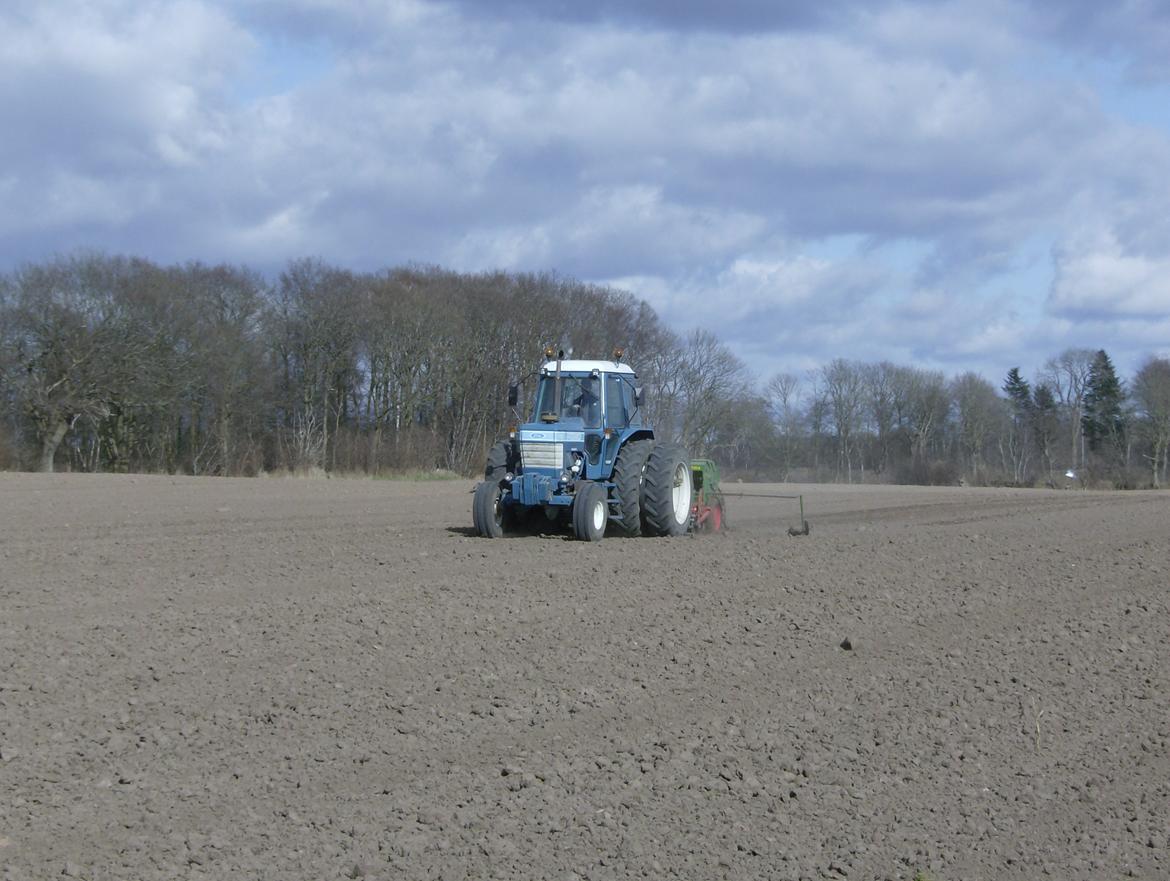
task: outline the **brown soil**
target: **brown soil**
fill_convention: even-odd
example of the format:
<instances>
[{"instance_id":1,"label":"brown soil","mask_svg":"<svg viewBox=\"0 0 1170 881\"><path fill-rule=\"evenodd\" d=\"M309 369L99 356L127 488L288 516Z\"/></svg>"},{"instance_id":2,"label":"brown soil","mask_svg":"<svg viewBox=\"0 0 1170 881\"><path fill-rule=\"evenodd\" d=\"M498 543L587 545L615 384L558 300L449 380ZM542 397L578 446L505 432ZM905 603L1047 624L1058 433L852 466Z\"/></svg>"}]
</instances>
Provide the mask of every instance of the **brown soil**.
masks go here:
<instances>
[{"instance_id":1,"label":"brown soil","mask_svg":"<svg viewBox=\"0 0 1170 881\"><path fill-rule=\"evenodd\" d=\"M576 543L559 536L482 540L470 536L470 484L0 474L0 879L346 878L883 878L986 879L1170 878L1170 495L956 489L804 487L812 536L788 538L795 510L783 500L730 499L731 531L717 536Z\"/></svg>"}]
</instances>

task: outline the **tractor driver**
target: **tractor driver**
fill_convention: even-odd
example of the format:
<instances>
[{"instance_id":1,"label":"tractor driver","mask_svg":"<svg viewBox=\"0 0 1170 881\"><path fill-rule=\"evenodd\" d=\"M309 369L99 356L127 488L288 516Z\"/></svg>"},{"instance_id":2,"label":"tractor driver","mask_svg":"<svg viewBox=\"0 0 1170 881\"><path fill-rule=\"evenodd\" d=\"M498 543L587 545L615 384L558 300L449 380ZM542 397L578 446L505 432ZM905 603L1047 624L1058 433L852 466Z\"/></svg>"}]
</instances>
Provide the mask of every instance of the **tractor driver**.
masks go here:
<instances>
[{"instance_id":1,"label":"tractor driver","mask_svg":"<svg viewBox=\"0 0 1170 881\"><path fill-rule=\"evenodd\" d=\"M600 425L600 403L598 381L595 377L585 377L580 380L580 393L570 401L570 411L566 415L579 416L584 420L586 427L596 427Z\"/></svg>"}]
</instances>

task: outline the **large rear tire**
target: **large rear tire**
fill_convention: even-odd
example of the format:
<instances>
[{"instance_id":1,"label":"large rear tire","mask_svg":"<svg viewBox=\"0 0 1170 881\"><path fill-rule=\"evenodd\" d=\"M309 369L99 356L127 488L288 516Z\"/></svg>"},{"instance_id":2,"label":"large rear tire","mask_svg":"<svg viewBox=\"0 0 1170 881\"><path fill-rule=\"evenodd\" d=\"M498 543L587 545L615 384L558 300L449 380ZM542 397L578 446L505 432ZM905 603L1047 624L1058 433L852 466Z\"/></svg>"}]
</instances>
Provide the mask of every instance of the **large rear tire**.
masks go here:
<instances>
[{"instance_id":1,"label":"large rear tire","mask_svg":"<svg viewBox=\"0 0 1170 881\"><path fill-rule=\"evenodd\" d=\"M479 536L489 538L501 538L504 533L504 507L501 500L502 492L498 484L486 480L478 485L475 492L473 502L473 520L476 531Z\"/></svg>"},{"instance_id":2,"label":"large rear tire","mask_svg":"<svg viewBox=\"0 0 1170 881\"><path fill-rule=\"evenodd\" d=\"M685 534L689 525L692 501L692 475L689 459L682 448L675 444L661 443L655 444L647 460L643 478L641 498L642 525L645 534L652 536L675 536Z\"/></svg>"},{"instance_id":3,"label":"large rear tire","mask_svg":"<svg viewBox=\"0 0 1170 881\"><path fill-rule=\"evenodd\" d=\"M622 519L611 521L611 526L616 534L626 537L637 537L642 533L641 512L641 495L644 471L653 443L652 439L630 441L622 446L614 466L613 478Z\"/></svg>"},{"instance_id":4,"label":"large rear tire","mask_svg":"<svg viewBox=\"0 0 1170 881\"><path fill-rule=\"evenodd\" d=\"M572 511L573 530L576 538L593 542L599 541L603 538L608 518L608 505L606 492L603 487L591 481L578 481Z\"/></svg>"}]
</instances>

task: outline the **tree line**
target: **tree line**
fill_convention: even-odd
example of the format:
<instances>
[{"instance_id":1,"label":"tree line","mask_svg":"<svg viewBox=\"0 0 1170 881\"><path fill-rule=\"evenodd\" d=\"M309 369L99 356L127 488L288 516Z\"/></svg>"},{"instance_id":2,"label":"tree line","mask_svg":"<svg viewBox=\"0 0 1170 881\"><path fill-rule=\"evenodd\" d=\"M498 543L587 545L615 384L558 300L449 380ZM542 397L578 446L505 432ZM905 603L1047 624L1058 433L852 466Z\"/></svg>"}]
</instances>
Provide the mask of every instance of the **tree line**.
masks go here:
<instances>
[{"instance_id":1,"label":"tree line","mask_svg":"<svg viewBox=\"0 0 1170 881\"><path fill-rule=\"evenodd\" d=\"M403 267L362 275L312 259L293 260L272 280L245 266L192 264L165 267L143 259L89 253L28 265L0 278L0 467L234 475L287 470L370 472L440 468L467 474L482 466L484 451L516 416L506 406L508 382L532 373L549 342L588 357L622 347L643 370L651 419L703 425L685 395L714 392L711 378L690 379L678 369L677 353L689 345L664 326L650 306L625 293L546 274L458 273L432 267ZM695 334L690 348L699 360L723 351L713 336Z\"/></svg>"},{"instance_id":2,"label":"tree line","mask_svg":"<svg viewBox=\"0 0 1170 881\"><path fill-rule=\"evenodd\" d=\"M594 358L623 347L644 384L645 415L659 430L743 476L779 479L940 483L1054 483L1067 471L1118 485L1165 484L1170 436L1170 361L1152 358L1128 384L1119 380L1106 353L1072 349L1052 359L1032 382L1012 369L999 389L975 373L952 378L919 368L836 359L810 374L778 374L762 384L724 343L704 329L681 336L663 323L651 307L628 293L548 274L462 273L418 265L360 274L313 259L293 260L273 279L242 265L162 265L140 258L86 254L47 260L0 276L0 468L238 475L283 471L383 473L437 468L468 475L482 467L484 451L517 417L506 405L508 383L531 375L546 344Z\"/></svg>"},{"instance_id":3,"label":"tree line","mask_svg":"<svg viewBox=\"0 0 1170 881\"><path fill-rule=\"evenodd\" d=\"M773 423L779 432L779 470L781 475L816 480L876 480L902 483L1034 486L1096 485L1129 488L1167 485L1170 441L1170 359L1149 357L1129 383L1121 381L1106 350L1070 348L1048 359L1031 381L1016 366L1006 370L999 386L973 371L949 378L941 372L887 363L862 363L841 358L803 376L780 374L765 386Z\"/></svg>"}]
</instances>

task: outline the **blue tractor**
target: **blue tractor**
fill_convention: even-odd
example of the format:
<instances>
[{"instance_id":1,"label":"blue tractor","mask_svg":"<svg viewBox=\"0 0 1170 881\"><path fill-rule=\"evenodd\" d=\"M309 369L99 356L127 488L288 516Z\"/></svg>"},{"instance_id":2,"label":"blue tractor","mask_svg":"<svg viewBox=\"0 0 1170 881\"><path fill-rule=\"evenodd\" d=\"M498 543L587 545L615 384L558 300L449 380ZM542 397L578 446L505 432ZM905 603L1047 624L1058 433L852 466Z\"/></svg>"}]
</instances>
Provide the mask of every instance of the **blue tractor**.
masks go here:
<instances>
[{"instance_id":1,"label":"blue tractor","mask_svg":"<svg viewBox=\"0 0 1170 881\"><path fill-rule=\"evenodd\" d=\"M563 354L546 350L547 359L540 369L530 417L493 446L488 455L484 479L475 490L472 515L478 536L497 538L541 515L551 522L569 522L576 538L598 542L607 531L627 537L681 535L689 529L692 510L692 470L686 452L676 444L656 441L653 429L641 419L642 392L633 369L621 361L621 350L615 351L613 360L566 360ZM509 405L517 406L518 386L509 387Z\"/></svg>"}]
</instances>

